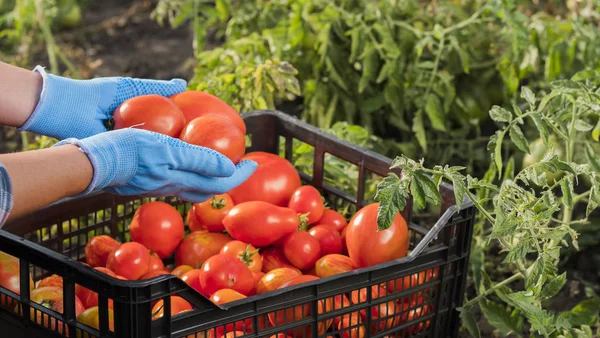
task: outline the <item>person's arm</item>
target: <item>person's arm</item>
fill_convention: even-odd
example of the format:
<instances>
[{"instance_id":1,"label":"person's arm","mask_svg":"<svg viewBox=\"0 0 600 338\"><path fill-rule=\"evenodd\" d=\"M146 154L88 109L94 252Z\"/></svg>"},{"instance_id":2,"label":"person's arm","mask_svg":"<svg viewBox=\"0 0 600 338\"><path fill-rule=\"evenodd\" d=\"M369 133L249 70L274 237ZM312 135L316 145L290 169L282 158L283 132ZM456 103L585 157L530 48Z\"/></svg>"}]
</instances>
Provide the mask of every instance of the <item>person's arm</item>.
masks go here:
<instances>
[{"instance_id":1,"label":"person's arm","mask_svg":"<svg viewBox=\"0 0 600 338\"><path fill-rule=\"evenodd\" d=\"M37 105L42 89L42 77L39 73L30 71L1 62L0 63L0 125L19 127L23 126L34 110Z\"/></svg>"},{"instance_id":2,"label":"person's arm","mask_svg":"<svg viewBox=\"0 0 600 338\"><path fill-rule=\"evenodd\" d=\"M93 168L87 156L75 144L66 146L50 148L37 151L0 155L0 161L4 166L8 175L3 175L0 170L0 196L4 190L5 195L0 197L0 214L0 226L3 222L2 214L8 216L6 221L10 221L67 197L82 193L89 185L93 175ZM12 198L12 209L10 204Z\"/></svg>"}]
</instances>

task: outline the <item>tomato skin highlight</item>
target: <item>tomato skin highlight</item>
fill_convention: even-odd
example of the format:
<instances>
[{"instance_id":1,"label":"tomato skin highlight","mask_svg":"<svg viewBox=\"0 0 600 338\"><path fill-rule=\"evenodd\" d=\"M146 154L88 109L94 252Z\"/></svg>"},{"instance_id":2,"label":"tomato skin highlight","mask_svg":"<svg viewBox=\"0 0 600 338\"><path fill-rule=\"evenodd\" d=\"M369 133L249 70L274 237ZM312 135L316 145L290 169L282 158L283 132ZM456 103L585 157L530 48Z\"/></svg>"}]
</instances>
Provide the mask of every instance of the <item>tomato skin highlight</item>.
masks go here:
<instances>
[{"instance_id":1,"label":"tomato skin highlight","mask_svg":"<svg viewBox=\"0 0 600 338\"><path fill-rule=\"evenodd\" d=\"M288 203L288 207L300 214L307 214L308 224L314 224L322 217L324 209L324 203L318 190L312 186L306 185L298 188L294 191Z\"/></svg>"},{"instance_id":2,"label":"tomato skin highlight","mask_svg":"<svg viewBox=\"0 0 600 338\"><path fill-rule=\"evenodd\" d=\"M208 148L218 152L230 159L235 164L239 163L245 152L245 136L239 129L226 118L214 115L206 115L195 119L189 122L183 129L179 138L183 141L195 145Z\"/></svg>"},{"instance_id":3,"label":"tomato skin highlight","mask_svg":"<svg viewBox=\"0 0 600 338\"><path fill-rule=\"evenodd\" d=\"M114 129L120 129L132 127L151 131L177 138L185 124L185 116L177 106L169 99L159 95L142 95L124 101L114 112L113 118L115 123Z\"/></svg>"},{"instance_id":4,"label":"tomato skin highlight","mask_svg":"<svg viewBox=\"0 0 600 338\"><path fill-rule=\"evenodd\" d=\"M244 295L249 294L254 287L254 279L251 271L238 259L229 255L219 254L208 259L202 267L200 275L200 282L203 289L210 297L218 290L227 288L232 289Z\"/></svg>"},{"instance_id":5,"label":"tomato skin highlight","mask_svg":"<svg viewBox=\"0 0 600 338\"><path fill-rule=\"evenodd\" d=\"M170 96L170 98L180 109L185 117L186 124L196 118L207 115L215 115L227 118L244 134L246 133L246 125L239 113L221 99L208 93L200 91L187 91Z\"/></svg>"},{"instance_id":6,"label":"tomato skin highlight","mask_svg":"<svg viewBox=\"0 0 600 338\"><path fill-rule=\"evenodd\" d=\"M276 155L264 152L252 152L245 155L241 160L252 160L258 164L257 168L250 178L240 185L228 192L236 205L242 203L252 201L260 201L267 202L280 207L286 207L294 191L301 186L300 176L292 164L287 160Z\"/></svg>"},{"instance_id":7,"label":"tomato skin highlight","mask_svg":"<svg viewBox=\"0 0 600 338\"><path fill-rule=\"evenodd\" d=\"M182 217L174 207L164 202L155 201L142 204L136 211L130 225L130 232L132 241L140 243L157 254L161 258L167 258L173 253L184 236L184 226Z\"/></svg>"},{"instance_id":8,"label":"tomato skin highlight","mask_svg":"<svg viewBox=\"0 0 600 338\"><path fill-rule=\"evenodd\" d=\"M330 209L325 209L322 215L317 224L333 225L339 233L347 226L347 220L341 214L334 210Z\"/></svg>"},{"instance_id":9,"label":"tomato skin highlight","mask_svg":"<svg viewBox=\"0 0 600 338\"><path fill-rule=\"evenodd\" d=\"M298 214L289 208L279 207L269 203L261 201L253 201L238 204L233 207L223 220L226 231L235 239L252 245L256 247L261 247L270 245L289 234L297 230L300 223Z\"/></svg>"},{"instance_id":10,"label":"tomato skin highlight","mask_svg":"<svg viewBox=\"0 0 600 338\"><path fill-rule=\"evenodd\" d=\"M309 230L309 234L319 241L321 249L321 253L323 256L331 254L341 254L342 250L342 240L340 235L333 226L326 226L318 225L313 227Z\"/></svg>"},{"instance_id":11,"label":"tomato skin highlight","mask_svg":"<svg viewBox=\"0 0 600 338\"><path fill-rule=\"evenodd\" d=\"M235 240L228 243L221 249L220 253L230 255L237 258L241 261L247 266L250 271L255 272L260 272L262 269L262 259L257 249L253 246L249 244L239 241Z\"/></svg>"},{"instance_id":12,"label":"tomato skin highlight","mask_svg":"<svg viewBox=\"0 0 600 338\"><path fill-rule=\"evenodd\" d=\"M318 240L306 232L298 231L287 236L283 245L283 251L287 259L298 269L304 270L312 268L321 256L321 248Z\"/></svg>"},{"instance_id":13,"label":"tomato skin highlight","mask_svg":"<svg viewBox=\"0 0 600 338\"><path fill-rule=\"evenodd\" d=\"M85 250L86 263L92 267L105 267L108 257L112 251L115 251L120 245L120 243L111 237L104 235L99 235L91 238L86 245Z\"/></svg>"},{"instance_id":14,"label":"tomato skin highlight","mask_svg":"<svg viewBox=\"0 0 600 338\"><path fill-rule=\"evenodd\" d=\"M194 268L200 268L205 261L211 257L219 253L224 245L231 241L230 237L221 233L213 233L201 231L191 233L182 240L175 252L175 257L176 265L188 265Z\"/></svg>"},{"instance_id":15,"label":"tomato skin highlight","mask_svg":"<svg viewBox=\"0 0 600 338\"><path fill-rule=\"evenodd\" d=\"M407 224L403 217L398 213L394 219L391 226L387 230L378 231L377 219L378 207L379 203L372 203L359 210L352 218L347 227L346 238L346 242L349 256L353 261L357 268L361 268L371 266L390 261L406 256L409 244L409 236Z\"/></svg>"},{"instance_id":16,"label":"tomato skin highlight","mask_svg":"<svg viewBox=\"0 0 600 338\"><path fill-rule=\"evenodd\" d=\"M317 277L323 278L343 273L354 270L354 265L352 261L349 257L343 255L337 254L330 254L324 256L317 261L315 265L315 269Z\"/></svg>"}]
</instances>

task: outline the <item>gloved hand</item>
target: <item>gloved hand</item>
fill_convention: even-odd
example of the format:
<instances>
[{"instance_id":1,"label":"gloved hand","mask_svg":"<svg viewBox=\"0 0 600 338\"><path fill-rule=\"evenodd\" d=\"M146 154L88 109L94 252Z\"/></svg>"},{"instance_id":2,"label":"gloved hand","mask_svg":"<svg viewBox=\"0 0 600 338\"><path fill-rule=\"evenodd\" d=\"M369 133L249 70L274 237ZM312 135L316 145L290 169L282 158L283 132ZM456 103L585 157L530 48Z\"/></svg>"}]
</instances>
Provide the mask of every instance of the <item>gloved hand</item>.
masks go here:
<instances>
[{"instance_id":1,"label":"gloved hand","mask_svg":"<svg viewBox=\"0 0 600 338\"><path fill-rule=\"evenodd\" d=\"M107 131L105 121L112 117L114 111L121 103L130 98L142 95L155 94L167 97L185 91L186 87L186 81L181 79L174 79L170 81L136 79L119 77L101 78L89 80L75 80L46 73L42 67L38 66L33 71L40 73L43 79L43 85L40 99L34 111L26 122L17 130L22 131L28 131L56 138L60 140L70 137L82 139Z\"/></svg>"},{"instance_id":2,"label":"gloved hand","mask_svg":"<svg viewBox=\"0 0 600 338\"><path fill-rule=\"evenodd\" d=\"M75 144L87 155L91 162L94 170L92 181L82 195L98 190L123 195L140 195L150 197L174 196L184 200L196 203L204 201L216 194L222 194L240 185L255 171L257 164L252 161L242 161L236 166L226 157L210 149L189 144L165 135L141 129L129 128L102 133L85 139L69 138L58 143L54 146L61 146L65 144Z\"/></svg>"}]
</instances>

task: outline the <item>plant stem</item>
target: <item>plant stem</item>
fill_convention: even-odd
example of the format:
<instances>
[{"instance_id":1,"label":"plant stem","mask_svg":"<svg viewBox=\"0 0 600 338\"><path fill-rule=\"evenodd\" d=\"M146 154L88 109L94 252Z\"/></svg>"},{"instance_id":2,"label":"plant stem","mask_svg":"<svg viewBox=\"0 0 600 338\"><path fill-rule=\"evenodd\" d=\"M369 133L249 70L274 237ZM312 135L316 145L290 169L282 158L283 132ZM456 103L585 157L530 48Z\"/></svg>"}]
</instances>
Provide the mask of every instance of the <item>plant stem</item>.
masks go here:
<instances>
[{"instance_id":1,"label":"plant stem","mask_svg":"<svg viewBox=\"0 0 600 338\"><path fill-rule=\"evenodd\" d=\"M468 197L469 197L476 207L488 220L493 225L495 224L495 220L488 212L479 202L471 192L467 190L466 193Z\"/></svg>"},{"instance_id":2,"label":"plant stem","mask_svg":"<svg viewBox=\"0 0 600 338\"><path fill-rule=\"evenodd\" d=\"M36 17L40 26L43 35L46 42L46 48L48 55L50 66L51 72L55 74L59 74L58 62L56 56L55 50L56 44L50 27L46 20L42 0L36 0L35 3Z\"/></svg>"},{"instance_id":3,"label":"plant stem","mask_svg":"<svg viewBox=\"0 0 600 338\"><path fill-rule=\"evenodd\" d=\"M497 284L496 284L488 289L483 293L470 300L465 303L464 303L463 307L473 306L472 305L477 302L481 299L492 293L497 289L523 277L523 274L519 272L501 282Z\"/></svg>"}]
</instances>

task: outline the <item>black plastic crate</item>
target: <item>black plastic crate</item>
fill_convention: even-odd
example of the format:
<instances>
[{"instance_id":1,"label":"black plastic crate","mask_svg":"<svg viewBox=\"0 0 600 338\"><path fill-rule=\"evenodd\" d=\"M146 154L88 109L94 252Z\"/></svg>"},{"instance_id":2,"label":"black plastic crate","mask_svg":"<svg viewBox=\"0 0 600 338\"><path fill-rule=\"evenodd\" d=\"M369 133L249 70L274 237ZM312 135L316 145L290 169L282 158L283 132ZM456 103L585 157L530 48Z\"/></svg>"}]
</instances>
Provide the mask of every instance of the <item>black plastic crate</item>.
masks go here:
<instances>
[{"instance_id":1,"label":"black plastic crate","mask_svg":"<svg viewBox=\"0 0 600 338\"><path fill-rule=\"evenodd\" d=\"M460 322L456 308L462 305L467 273L475 209L467 198L460 211L456 210L452 186L444 183L440 186L443 202L440 213L434 219L412 214L410 200L403 214L410 228L410 251L408 256L395 261L334 276L218 306L203 297L175 276L169 275L143 281L128 281L116 280L80 263L85 260L84 249L88 238L105 233L123 241L127 235L127 227L137 207L149 198L117 196L101 193L64 201L41 210L5 226L0 232L0 250L20 259L22 292L18 295L0 287L0 296L9 297L0 306L0 332L8 337L54 337L69 332L69 336L138 338L143 337L214 337L227 326L242 320L253 327L244 337L269 337L284 333L292 337L457 337ZM312 168L309 173L299 172L303 181L316 187L324 194L330 206L351 205L355 210L371 202L365 195L365 182L370 178L389 174L390 159L338 139L293 117L274 111L257 111L243 114L251 140L250 151L281 153L294 164L292 153L293 145L302 142L314 147ZM64 314L59 314L29 300L27 285L28 273L37 281L51 274L63 276L65 305ZM75 283L99 293L100 329L96 330L75 321L73 301ZM329 156L354 164L358 171L355 191L348 192L335 186L335 182L326 179ZM170 296L177 294L193 305L195 310L170 317ZM339 330L331 322L362 314L377 314L366 317L364 322ZM336 296L352 299L353 293L363 292L366 298L341 308L333 305ZM165 300L165 316L157 320L151 320L152 301ZM185 215L191 205L173 198L158 199L174 205ZM108 329L108 298L114 300L114 332ZM281 325L264 327L261 323L269 316ZM390 292L377 296L378 285L389 286ZM287 322L281 318L282 314L300 318ZM31 311L43 319L36 323L35 317L26 315Z\"/></svg>"}]
</instances>

